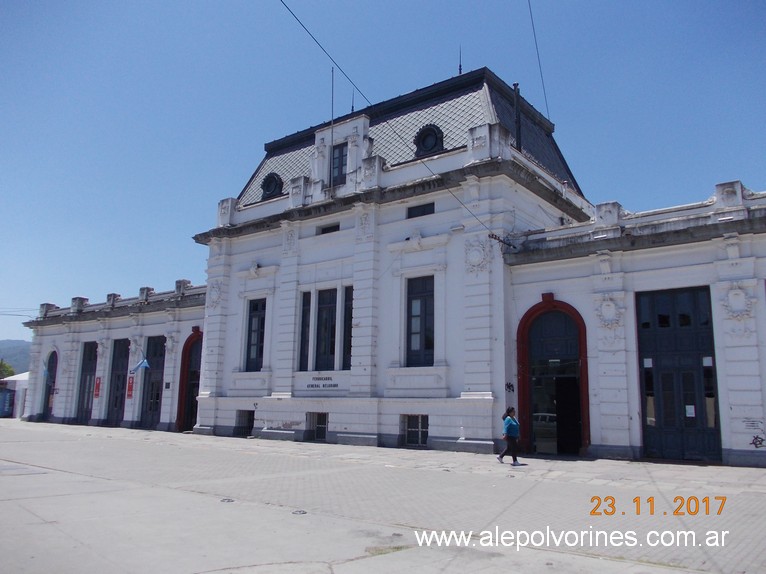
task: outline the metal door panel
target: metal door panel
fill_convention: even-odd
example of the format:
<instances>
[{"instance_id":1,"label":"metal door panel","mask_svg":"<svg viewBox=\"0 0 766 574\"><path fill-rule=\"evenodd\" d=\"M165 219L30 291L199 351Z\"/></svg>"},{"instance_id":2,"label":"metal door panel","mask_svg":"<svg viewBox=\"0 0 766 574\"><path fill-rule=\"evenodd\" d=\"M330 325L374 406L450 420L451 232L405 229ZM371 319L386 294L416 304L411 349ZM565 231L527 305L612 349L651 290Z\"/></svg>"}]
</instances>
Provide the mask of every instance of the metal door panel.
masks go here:
<instances>
[{"instance_id":1,"label":"metal door panel","mask_svg":"<svg viewBox=\"0 0 766 574\"><path fill-rule=\"evenodd\" d=\"M164 374L165 350L166 336L161 336L149 337L147 343L146 358L149 365L143 372L144 382L143 386L141 415L140 419L142 428L151 429L156 429L160 422Z\"/></svg>"},{"instance_id":2,"label":"metal door panel","mask_svg":"<svg viewBox=\"0 0 766 574\"><path fill-rule=\"evenodd\" d=\"M640 293L636 296L640 369L643 416L644 455L657 458L700 460L721 460L720 431L717 410L717 384L715 378L713 333L710 318L710 296L707 288L693 288L685 290Z\"/></svg>"}]
</instances>

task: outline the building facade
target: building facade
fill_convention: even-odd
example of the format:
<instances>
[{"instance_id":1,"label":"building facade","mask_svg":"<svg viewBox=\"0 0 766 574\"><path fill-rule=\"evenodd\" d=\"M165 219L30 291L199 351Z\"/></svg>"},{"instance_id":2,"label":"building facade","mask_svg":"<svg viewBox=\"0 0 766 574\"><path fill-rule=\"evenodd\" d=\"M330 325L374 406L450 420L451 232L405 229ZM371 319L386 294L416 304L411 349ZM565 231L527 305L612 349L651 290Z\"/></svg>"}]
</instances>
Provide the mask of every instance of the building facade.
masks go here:
<instances>
[{"instance_id":1,"label":"building facade","mask_svg":"<svg viewBox=\"0 0 766 574\"><path fill-rule=\"evenodd\" d=\"M194 287L186 280L178 280L174 291L156 293L149 287L141 288L139 297L123 299L118 294L108 294L106 303L90 304L87 298L75 297L68 309L49 304L42 304L38 318L25 324L34 330L30 361L30 382L23 416L24 420L178 431L191 431L196 421L196 397L198 393L205 297L205 287Z\"/></svg>"},{"instance_id":2,"label":"building facade","mask_svg":"<svg viewBox=\"0 0 766 574\"><path fill-rule=\"evenodd\" d=\"M506 347L515 335L504 311L511 280L498 243L488 235L540 228L551 222L589 221L592 209L580 192L552 137L553 126L509 87L485 69L401 97L266 145L266 156L238 198L224 199L219 206L219 226L195 238L210 247L203 368L198 430L215 433L253 425L257 436L387 446L425 446L493 452L499 416L506 403L506 383L514 376Z\"/></svg>"},{"instance_id":3,"label":"building facade","mask_svg":"<svg viewBox=\"0 0 766 574\"><path fill-rule=\"evenodd\" d=\"M517 376L519 383L519 408L526 423L527 437L535 437L536 410L557 413L558 448L565 448L561 434L578 434L576 419L582 421L579 443L596 454L764 466L764 348L757 333L763 333L764 277L766 193L751 193L739 181L717 185L714 196L698 204L634 214L625 211L617 202L597 206L595 219L583 224L513 236L505 253L517 304L509 309L517 328Z\"/></svg>"},{"instance_id":4,"label":"building facade","mask_svg":"<svg viewBox=\"0 0 766 574\"><path fill-rule=\"evenodd\" d=\"M219 201L217 226L194 237L209 249L207 284L179 320L166 310L108 318L71 310L47 310L29 324L35 331L34 363L47 361L56 345L67 345L68 356L76 357L87 336L99 356L102 382L108 378L109 353L129 354L124 367L140 360L133 350L171 332L177 353L163 374L165 411L158 428L180 428L184 366L176 347L195 332L202 357L194 432L377 446L426 447L492 453L497 447L501 415L507 406L518 407L525 450L543 454L665 458L764 466L764 349L756 334L763 332L766 267L766 193L753 193L737 182L718 185L712 198L694 205L631 214L616 203L593 205L586 200L553 138L554 126L490 70L481 69L376 105L266 144L264 158L238 197ZM47 415L63 422L80 420L77 396L92 392L81 384L71 387ZM37 390L28 395L34 417L44 417L46 383L37 372ZM143 426L142 398L124 408L123 424ZM89 420L114 424L109 405L98 403ZM128 351L112 349L106 341L129 340Z\"/></svg>"}]
</instances>

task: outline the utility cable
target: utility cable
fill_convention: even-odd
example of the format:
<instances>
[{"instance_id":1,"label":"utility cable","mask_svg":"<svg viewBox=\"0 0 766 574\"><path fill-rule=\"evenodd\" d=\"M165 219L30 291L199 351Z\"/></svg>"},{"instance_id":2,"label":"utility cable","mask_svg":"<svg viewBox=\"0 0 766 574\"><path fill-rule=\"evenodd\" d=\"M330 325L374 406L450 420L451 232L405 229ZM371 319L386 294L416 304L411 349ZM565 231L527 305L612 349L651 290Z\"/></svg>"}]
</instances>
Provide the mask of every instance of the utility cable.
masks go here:
<instances>
[{"instance_id":1,"label":"utility cable","mask_svg":"<svg viewBox=\"0 0 766 574\"><path fill-rule=\"evenodd\" d=\"M322 45L284 1L285 0L279 0L282 4L290 13L301 26L333 63L346 78L356 90L367 102L371 107L372 103L353 81L327 50Z\"/></svg>"},{"instance_id":2,"label":"utility cable","mask_svg":"<svg viewBox=\"0 0 766 574\"><path fill-rule=\"evenodd\" d=\"M546 108L547 119L551 120L550 119L550 114L549 110L548 105L547 95L545 87L538 43L534 21L532 11L531 0L528 0L528 4L530 16L536 51L538 64L543 92Z\"/></svg>"}]
</instances>

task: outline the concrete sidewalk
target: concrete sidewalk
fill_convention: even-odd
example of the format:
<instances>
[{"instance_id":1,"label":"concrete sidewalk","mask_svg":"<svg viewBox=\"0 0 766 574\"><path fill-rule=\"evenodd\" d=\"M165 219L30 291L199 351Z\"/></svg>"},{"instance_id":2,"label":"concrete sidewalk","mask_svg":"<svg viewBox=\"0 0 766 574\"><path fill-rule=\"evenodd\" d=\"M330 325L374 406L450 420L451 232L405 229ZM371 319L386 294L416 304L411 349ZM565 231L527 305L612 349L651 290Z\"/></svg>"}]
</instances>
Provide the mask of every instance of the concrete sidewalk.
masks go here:
<instances>
[{"instance_id":1,"label":"concrete sidewalk","mask_svg":"<svg viewBox=\"0 0 766 574\"><path fill-rule=\"evenodd\" d=\"M603 460L521 459L525 466L511 467L488 455L239 439L121 429L27 423L0 418L0 570L10 573L198 573L209 572L264 573L461 572L618 572L622 573L677 572L766 573L766 470ZM470 540L448 546L418 545L418 534L473 531Z\"/></svg>"}]
</instances>

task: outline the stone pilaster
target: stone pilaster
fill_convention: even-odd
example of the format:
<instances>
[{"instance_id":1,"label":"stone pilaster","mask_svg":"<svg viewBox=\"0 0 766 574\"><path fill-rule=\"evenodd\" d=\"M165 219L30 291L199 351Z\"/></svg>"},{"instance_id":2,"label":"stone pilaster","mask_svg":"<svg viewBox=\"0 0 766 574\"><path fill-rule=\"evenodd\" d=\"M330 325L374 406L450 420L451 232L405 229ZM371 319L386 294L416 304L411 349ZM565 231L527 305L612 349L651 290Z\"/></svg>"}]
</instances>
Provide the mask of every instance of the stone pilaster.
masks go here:
<instances>
[{"instance_id":1,"label":"stone pilaster","mask_svg":"<svg viewBox=\"0 0 766 574\"><path fill-rule=\"evenodd\" d=\"M491 277L493 256L493 243L483 234L477 234L465 238L464 248L465 254L464 295L463 301L464 323L463 335L464 339L464 366L462 398L492 397L493 358L492 354L493 330L493 298Z\"/></svg>"},{"instance_id":2,"label":"stone pilaster","mask_svg":"<svg viewBox=\"0 0 766 574\"><path fill-rule=\"evenodd\" d=\"M37 329L34 329L32 344L30 348L30 367L28 389L26 396L25 403L22 415L22 419L26 421L32 421L37 420L42 410L42 393L45 386L45 380L47 365L43 365L46 359L42 354L42 344Z\"/></svg>"},{"instance_id":3,"label":"stone pilaster","mask_svg":"<svg viewBox=\"0 0 766 574\"><path fill-rule=\"evenodd\" d=\"M764 382L759 375L762 371L758 342L756 318L759 284L762 291L763 286L756 278L755 257L741 257L740 249L742 241L735 233L724 237L721 246L726 258L716 263L719 281L711 286L711 297L714 317L721 317L713 323L721 326L722 334L716 333L716 345L726 356L717 358L718 365L725 364L726 373L716 369L719 391L719 410L727 404L729 433L722 427L723 456L725 464L742 463L748 464L746 451L756 452L766 437L764 431L766 424L764 393ZM732 450L736 459L732 459Z\"/></svg>"},{"instance_id":4,"label":"stone pilaster","mask_svg":"<svg viewBox=\"0 0 766 574\"><path fill-rule=\"evenodd\" d=\"M278 284L275 292L276 320L277 330L275 348L275 359L272 367L273 373L272 384L272 396L279 397L292 397L293 374L296 369L296 360L299 341L299 330L298 311L300 307L298 288L298 227L294 222L282 222L283 244Z\"/></svg>"},{"instance_id":5,"label":"stone pilaster","mask_svg":"<svg viewBox=\"0 0 766 574\"><path fill-rule=\"evenodd\" d=\"M52 420L59 422L67 422L76 416L76 400L79 383L79 374L78 370L80 347L75 325L67 324L67 333L63 347L63 351L60 356L53 401Z\"/></svg>"},{"instance_id":6,"label":"stone pilaster","mask_svg":"<svg viewBox=\"0 0 766 574\"><path fill-rule=\"evenodd\" d=\"M135 427L140 419L141 399L144 386L144 381L147 375L147 369L142 368L134 371L135 367L140 363L145 356L147 339L143 334L143 316L137 313L131 314L132 326L130 336L127 382L125 392L125 400L122 427ZM131 378L133 382L131 390Z\"/></svg>"},{"instance_id":7,"label":"stone pilaster","mask_svg":"<svg viewBox=\"0 0 766 574\"><path fill-rule=\"evenodd\" d=\"M168 309L168 327L165 333L166 340L165 345L165 353L160 422L159 429L170 430L174 425L177 410L178 382L181 376L177 369L180 365L180 331L179 327L180 313L177 309Z\"/></svg>"},{"instance_id":8,"label":"stone pilaster","mask_svg":"<svg viewBox=\"0 0 766 574\"><path fill-rule=\"evenodd\" d=\"M230 262L230 239L215 238L211 241L207 272L208 277L205 313L205 331L203 340L200 388L198 403L198 422L194 432L207 433L215 433L217 402L217 398L224 393L224 350L226 346L227 324L227 316L229 312Z\"/></svg>"},{"instance_id":9,"label":"stone pilaster","mask_svg":"<svg viewBox=\"0 0 766 574\"><path fill-rule=\"evenodd\" d=\"M105 324L102 324L98 337L97 344L97 359L94 386L94 394L91 413L91 420L101 421L106 420L107 416L108 400L108 385L110 374L110 366L111 352L113 348L113 341L110 337L109 327ZM98 388L98 396L96 396L96 385Z\"/></svg>"},{"instance_id":10,"label":"stone pilaster","mask_svg":"<svg viewBox=\"0 0 766 574\"><path fill-rule=\"evenodd\" d=\"M635 406L636 412L640 412L640 395L638 387L632 389L627 370L628 356L625 321L626 304L626 293L624 289L624 274L619 272L620 254L603 251L594 256L595 269L592 276L593 308L595 331L589 338L596 341L598 374L589 385L590 421L599 421L591 437L593 445L608 446L631 445L630 435L631 405ZM631 456L627 451L624 456Z\"/></svg>"},{"instance_id":11,"label":"stone pilaster","mask_svg":"<svg viewBox=\"0 0 766 574\"><path fill-rule=\"evenodd\" d=\"M352 379L349 395L369 397L374 395L377 367L377 358L378 310L379 306L378 285L379 258L377 238L378 205L357 204L355 208L356 214L356 241L353 264L353 283L354 291L352 331L352 354L351 367Z\"/></svg>"}]
</instances>

